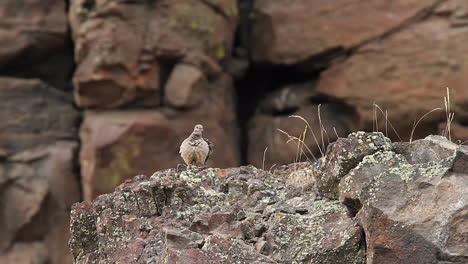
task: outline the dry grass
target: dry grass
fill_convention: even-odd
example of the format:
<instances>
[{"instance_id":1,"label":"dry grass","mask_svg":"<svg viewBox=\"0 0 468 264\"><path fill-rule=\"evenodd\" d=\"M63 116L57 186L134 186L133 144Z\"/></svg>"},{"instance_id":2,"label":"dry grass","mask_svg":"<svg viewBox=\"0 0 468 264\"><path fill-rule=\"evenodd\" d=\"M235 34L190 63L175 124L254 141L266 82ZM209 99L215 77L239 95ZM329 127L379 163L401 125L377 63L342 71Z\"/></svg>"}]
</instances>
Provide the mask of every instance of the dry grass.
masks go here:
<instances>
[{"instance_id":1,"label":"dry grass","mask_svg":"<svg viewBox=\"0 0 468 264\"><path fill-rule=\"evenodd\" d=\"M442 110L442 108L437 108L433 109L422 116L417 122L413 122L413 125L412 130L410 135L410 139L409 142L412 143L414 133L417 126L422 119L428 115L435 111Z\"/></svg>"},{"instance_id":2,"label":"dry grass","mask_svg":"<svg viewBox=\"0 0 468 264\"><path fill-rule=\"evenodd\" d=\"M451 112L450 107L450 91L448 87L446 89L446 95L444 98L445 109L447 122L446 124L446 128L443 130L442 135L443 136L447 138L451 141L452 141L451 136L451 125L453 121L455 113Z\"/></svg>"},{"instance_id":3,"label":"dry grass","mask_svg":"<svg viewBox=\"0 0 468 264\"><path fill-rule=\"evenodd\" d=\"M317 136L307 120L301 116L295 115L288 116L291 118L296 118L301 120L305 123L304 131L298 136L294 136L283 130L276 129L281 133L287 136L286 144L294 140L297 144L296 153L294 160L294 171L288 176L287 183L291 185L298 185L307 188L315 184L315 175L307 170L299 170L298 167L299 162L305 157L308 162L317 161L317 159L305 141L307 134L311 133L316 146L320 153L321 157L325 157L325 136L329 144L330 142L327 132L324 127L320 111L321 105L318 105L317 111L320 131L320 135ZM385 136L388 137L389 130L390 128L402 143L403 141L393 124L390 121L388 117L388 111L383 109L374 102L373 105L374 109L373 118L373 132L379 132L379 111L385 120ZM444 98L445 109L447 124L441 135L451 140L451 125L454 118L454 114L451 110L450 105L450 91L448 87L446 90L447 95ZM422 120L435 111L443 110L443 108L435 108L422 115L419 119L414 121L411 132L409 142L412 143L416 129ZM265 157L268 147L264 150L263 165L263 170L265 165ZM333 127L334 132L337 138L340 138L335 128ZM468 143L468 139L460 144L461 145ZM275 164L270 169L270 173L276 165Z\"/></svg>"},{"instance_id":4,"label":"dry grass","mask_svg":"<svg viewBox=\"0 0 468 264\"><path fill-rule=\"evenodd\" d=\"M374 109L374 117L373 128L373 132L380 132L379 130L377 116L377 109L380 111L385 118L385 136L388 137L388 126L389 124L391 128L400 141L403 141L393 125L389 120L388 118L388 114L387 110L383 111L381 107L375 103L373 103Z\"/></svg>"},{"instance_id":5,"label":"dry grass","mask_svg":"<svg viewBox=\"0 0 468 264\"><path fill-rule=\"evenodd\" d=\"M304 122L304 131L298 136L293 136L281 129L277 129L279 132L287 136L286 144L294 140L297 144L293 167L293 172L288 177L286 181L288 185L300 186L306 189L311 188L316 183L315 175L309 170L303 169L299 169L298 165L303 159L304 156L308 162L317 161L317 159L309 147L305 142L308 133L311 133L317 148L319 151L322 158L325 154L325 135L327 138L329 144L330 142L328 135L323 125L320 109L322 105L318 105L317 112L319 122L320 138L318 138L308 121L304 118L302 116L294 115L289 116L289 118L296 118ZM338 134L334 128L335 133L338 138Z\"/></svg>"}]
</instances>

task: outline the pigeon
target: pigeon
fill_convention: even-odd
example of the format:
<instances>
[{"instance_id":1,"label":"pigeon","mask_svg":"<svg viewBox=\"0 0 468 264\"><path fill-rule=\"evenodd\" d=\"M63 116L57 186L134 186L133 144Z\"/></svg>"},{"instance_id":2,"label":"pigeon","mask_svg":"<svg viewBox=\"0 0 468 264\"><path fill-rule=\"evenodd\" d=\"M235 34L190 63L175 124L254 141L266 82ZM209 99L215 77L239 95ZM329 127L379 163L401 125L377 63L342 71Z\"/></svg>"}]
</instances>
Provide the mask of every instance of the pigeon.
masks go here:
<instances>
[{"instance_id":1,"label":"pigeon","mask_svg":"<svg viewBox=\"0 0 468 264\"><path fill-rule=\"evenodd\" d=\"M200 166L204 165L212 153L213 147L214 145L208 140L202 136L203 128L202 124L196 124L194 129L190 136L183 141L180 147L180 151L179 152L184 161L188 165L193 165Z\"/></svg>"}]
</instances>

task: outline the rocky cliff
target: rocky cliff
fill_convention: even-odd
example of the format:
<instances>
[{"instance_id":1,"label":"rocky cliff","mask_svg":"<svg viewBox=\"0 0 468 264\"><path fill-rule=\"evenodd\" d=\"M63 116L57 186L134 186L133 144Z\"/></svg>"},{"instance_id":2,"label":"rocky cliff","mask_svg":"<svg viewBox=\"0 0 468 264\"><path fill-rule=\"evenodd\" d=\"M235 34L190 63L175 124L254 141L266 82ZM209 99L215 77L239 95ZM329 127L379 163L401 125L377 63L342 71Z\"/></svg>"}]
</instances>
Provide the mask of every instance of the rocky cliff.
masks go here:
<instances>
[{"instance_id":1,"label":"rocky cliff","mask_svg":"<svg viewBox=\"0 0 468 264\"><path fill-rule=\"evenodd\" d=\"M393 140L408 140L415 121L437 107L445 108L446 87L450 88L449 109L434 111L424 117L414 131L414 139L442 133L453 113L455 117L450 124L452 142L468 141L468 73L467 44L468 6L466 0L377 0L369 1L335 0L323 1L301 0L0 0L0 193L0 263L33 263L69 264L73 261L65 242L69 239L68 224L71 204L83 200L91 201L101 194L108 193L132 176L173 168L179 163L178 146L196 123L203 123L207 137L214 143L216 154L208 166L223 168L250 164L268 169L294 162L298 145L277 128L297 137L304 132L305 122L289 115L303 116L316 137L309 133L303 140L310 152L318 156L327 144L354 131L380 131ZM327 197L337 198L339 194L331 190Z\"/></svg>"},{"instance_id":2,"label":"rocky cliff","mask_svg":"<svg viewBox=\"0 0 468 264\"><path fill-rule=\"evenodd\" d=\"M182 168L159 171L150 176L140 175L118 186L113 193L102 195L92 202L75 203L72 210L70 247L76 264L107 263L342 263L413 263L466 263L468 259L468 149L434 135L411 143L393 143L380 133L356 132L330 145L324 157L314 163L299 163L281 167L273 172L263 171L252 166L226 169L206 168Z\"/></svg>"}]
</instances>

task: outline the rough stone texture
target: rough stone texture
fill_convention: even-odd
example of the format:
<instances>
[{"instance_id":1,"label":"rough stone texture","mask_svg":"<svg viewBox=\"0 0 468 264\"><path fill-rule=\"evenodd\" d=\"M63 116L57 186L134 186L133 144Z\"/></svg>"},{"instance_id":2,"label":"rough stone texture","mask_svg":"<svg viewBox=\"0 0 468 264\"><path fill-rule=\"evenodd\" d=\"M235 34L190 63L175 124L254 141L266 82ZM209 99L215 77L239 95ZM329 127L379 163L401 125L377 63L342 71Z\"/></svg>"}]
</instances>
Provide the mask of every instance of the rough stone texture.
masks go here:
<instances>
[{"instance_id":1,"label":"rough stone texture","mask_svg":"<svg viewBox=\"0 0 468 264\"><path fill-rule=\"evenodd\" d=\"M319 105L312 102L316 95L313 85L309 83L290 85L268 95L259 105L258 110L248 124L248 136L249 140L247 158L248 163L267 170L274 165L278 166L291 163L296 160L307 160L312 161L317 157L321 157L321 151L324 152L327 145L337 139L336 134L343 136L354 130L355 121L352 111L337 103L329 102ZM277 129L285 131L291 136L299 138L303 136L304 130L307 130L303 140L306 146L301 146L303 152L298 152L298 140L289 140L288 136ZM299 116L305 119L307 123L298 118L290 117L292 115ZM320 111L320 119L317 112Z\"/></svg>"},{"instance_id":2,"label":"rough stone texture","mask_svg":"<svg viewBox=\"0 0 468 264\"><path fill-rule=\"evenodd\" d=\"M396 143L394 151L380 150L363 158L361 162L342 178L339 187L340 199L354 211L366 234L367 252L367 263L435 263L439 261L453 261L457 263L465 263L468 259L468 234L466 233L468 196L466 191L468 187L468 148L459 146L441 137L432 136L412 143Z\"/></svg>"},{"instance_id":3,"label":"rough stone texture","mask_svg":"<svg viewBox=\"0 0 468 264\"><path fill-rule=\"evenodd\" d=\"M267 62L277 64L296 64L314 58L323 54L340 48L349 49L365 42L379 37L395 29L422 11L433 5L438 1L400 0L396 1L376 0L363 2L350 0L325 1L313 0L293 0L288 2L271 0L257 0L251 15L252 22L251 47L253 60L257 62Z\"/></svg>"},{"instance_id":4,"label":"rough stone texture","mask_svg":"<svg viewBox=\"0 0 468 264\"><path fill-rule=\"evenodd\" d=\"M25 80L9 78L0 78L0 127L0 147L3 153L0 162L0 238L0 263L36 263L34 261L44 261L38 263L71 263L71 258L65 242L69 239L69 207L79 199L79 186L76 176L76 154L78 150L76 140L76 125L78 116L71 103L71 98L64 93L37 80Z\"/></svg>"},{"instance_id":5,"label":"rough stone texture","mask_svg":"<svg viewBox=\"0 0 468 264\"><path fill-rule=\"evenodd\" d=\"M66 79L71 72L73 60L71 47L67 31L68 27L66 12L66 2L62 0L3 0L0 4L0 74L21 77L39 77L59 88L71 88Z\"/></svg>"},{"instance_id":6,"label":"rough stone texture","mask_svg":"<svg viewBox=\"0 0 468 264\"><path fill-rule=\"evenodd\" d=\"M75 53L78 66L74 76L75 96L77 104L82 107L116 107L131 103L142 105L159 105L162 101L162 86L173 65L179 62L187 62L203 69L207 75L220 70L217 61L228 56L231 52L235 30L237 26L237 1L233 0L214 1L190 0L167 0L152 2L138 1L72 0L69 15L75 43Z\"/></svg>"},{"instance_id":7,"label":"rough stone texture","mask_svg":"<svg viewBox=\"0 0 468 264\"><path fill-rule=\"evenodd\" d=\"M99 196L92 204L86 202L73 206L71 229L73 234L70 244L76 263L114 262L129 263L222 263L300 263L304 261L316 263L363 263L364 259L360 245L362 239L361 230L348 215L346 208L337 201L315 200L315 194L311 191L302 193L296 188L286 188L285 181L294 168L287 168L274 175L251 167L242 167L229 169L189 169L178 172L173 169L157 172L150 177L140 176L119 186L114 193Z\"/></svg>"},{"instance_id":8,"label":"rough stone texture","mask_svg":"<svg viewBox=\"0 0 468 264\"><path fill-rule=\"evenodd\" d=\"M28 80L12 78L0 78L0 98L2 103L0 105L0 147L7 156L22 151L35 147L40 144L46 144L54 142L59 139L73 139L77 137L77 125L79 117L78 113L74 110L71 97L64 93L38 80Z\"/></svg>"},{"instance_id":9,"label":"rough stone texture","mask_svg":"<svg viewBox=\"0 0 468 264\"><path fill-rule=\"evenodd\" d=\"M380 133L356 132L330 145L325 156L315 163L298 163L280 167L273 174L251 167L224 169L207 169L184 168L161 171L149 177L141 175L120 185L114 193L99 196L93 203L86 202L75 205L72 214L70 247L76 263L117 262L142 263L167 261L171 263L366 263L374 264L401 263L466 263L468 259L467 235L468 181L468 148L453 143L440 136L433 136L409 143L392 143ZM315 179L306 187L298 177ZM327 196L338 199L330 200L322 196Z\"/></svg>"},{"instance_id":10,"label":"rough stone texture","mask_svg":"<svg viewBox=\"0 0 468 264\"><path fill-rule=\"evenodd\" d=\"M201 101L203 96L206 93L202 90L207 87L207 81L201 70L193 66L184 64L178 64L172 71L164 89L165 93L165 102L169 105L178 108L185 108L197 105Z\"/></svg>"},{"instance_id":11,"label":"rough stone texture","mask_svg":"<svg viewBox=\"0 0 468 264\"><path fill-rule=\"evenodd\" d=\"M184 163L178 152L180 144L192 132L194 124L201 123L204 127L204 134L214 145L214 152L206 165L222 167L238 166L240 161L239 149L237 145L238 135L232 106L227 99L231 90L229 77L225 81L221 81L211 88L211 96L217 98L215 103L209 98L205 98L201 107L190 112L182 113L160 110L108 111L89 111L85 115L80 134L82 145L80 157L82 181L85 200L91 200L100 194L111 192L126 179L130 178L137 174L145 174L149 175L158 170L172 168Z\"/></svg>"},{"instance_id":12,"label":"rough stone texture","mask_svg":"<svg viewBox=\"0 0 468 264\"><path fill-rule=\"evenodd\" d=\"M341 180L348 172L359 164L363 158L376 152L381 150L390 151L394 148L390 140L384 136L379 132L370 133L356 132L351 134L346 138L341 138L329 145L325 154L315 165L315 173L317 180L317 187L320 194L333 199L338 199L338 192L337 187Z\"/></svg>"},{"instance_id":13,"label":"rough stone texture","mask_svg":"<svg viewBox=\"0 0 468 264\"><path fill-rule=\"evenodd\" d=\"M421 21L416 21L384 37L362 46L353 52L350 57L335 63L322 74L317 87L318 91L332 97L342 100L357 110L362 122L361 127L371 130L374 118L373 101L384 110L388 110L388 118L392 123L403 140L408 140L414 120L418 119L431 110L438 107L444 107L443 97L446 93L446 86L451 89L451 108L458 120L468 120L468 90L466 86L468 79L468 60L462 54L467 54L468 48L466 44L468 40L466 13L466 1L438 1L445 2L428 17ZM416 131L415 138L423 137L431 133L437 133L437 124L446 120L445 113L440 111L426 116ZM379 111L380 130L384 127L385 119ZM454 21L455 17L459 17L458 21L463 18L461 14L465 14L465 25Z\"/></svg>"}]
</instances>

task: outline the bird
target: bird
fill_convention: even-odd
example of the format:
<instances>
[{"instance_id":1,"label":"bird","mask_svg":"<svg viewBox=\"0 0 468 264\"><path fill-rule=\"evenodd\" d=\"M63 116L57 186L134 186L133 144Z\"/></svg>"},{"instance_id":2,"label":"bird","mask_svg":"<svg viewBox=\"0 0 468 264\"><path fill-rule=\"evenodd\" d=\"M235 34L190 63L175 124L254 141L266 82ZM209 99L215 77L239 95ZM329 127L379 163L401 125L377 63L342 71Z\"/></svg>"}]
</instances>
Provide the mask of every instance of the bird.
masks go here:
<instances>
[{"instance_id":1,"label":"bird","mask_svg":"<svg viewBox=\"0 0 468 264\"><path fill-rule=\"evenodd\" d=\"M202 132L203 134L203 127L200 123L194 126L194 129L190 136L183 141L180 147L180 151L179 152L184 161L188 165L193 165L200 166L204 165L209 158L212 153L214 145L207 139L203 137Z\"/></svg>"}]
</instances>

